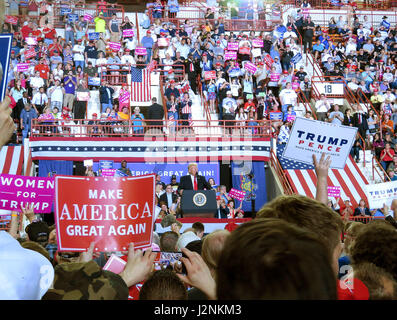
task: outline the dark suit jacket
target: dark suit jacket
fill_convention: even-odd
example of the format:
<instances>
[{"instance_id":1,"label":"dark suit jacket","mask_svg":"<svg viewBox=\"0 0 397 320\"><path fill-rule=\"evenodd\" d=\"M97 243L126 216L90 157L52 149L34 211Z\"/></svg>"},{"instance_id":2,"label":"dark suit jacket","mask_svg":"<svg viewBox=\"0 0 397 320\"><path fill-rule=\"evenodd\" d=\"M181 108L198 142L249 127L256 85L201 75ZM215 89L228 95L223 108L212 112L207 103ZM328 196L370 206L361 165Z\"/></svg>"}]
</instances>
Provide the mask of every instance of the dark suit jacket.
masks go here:
<instances>
[{"instance_id":1,"label":"dark suit jacket","mask_svg":"<svg viewBox=\"0 0 397 320\"><path fill-rule=\"evenodd\" d=\"M355 113L353 116L353 120L352 122L353 126L359 128L360 131L364 131L368 130L368 126L367 117L365 114L361 114L361 118L362 120L360 125L359 122L359 113Z\"/></svg>"},{"instance_id":2,"label":"dark suit jacket","mask_svg":"<svg viewBox=\"0 0 397 320\"><path fill-rule=\"evenodd\" d=\"M165 193L161 195L159 199L161 203L163 200L167 206L167 208L169 208L168 206L168 202L167 193ZM177 200L177 195L174 193L172 193L172 201L174 204Z\"/></svg>"},{"instance_id":3,"label":"dark suit jacket","mask_svg":"<svg viewBox=\"0 0 397 320\"><path fill-rule=\"evenodd\" d=\"M193 190L193 186L190 175L186 175L181 177L178 188L178 193L181 189L186 190ZM212 189L211 186L206 180L203 176L197 175L197 180L198 190L203 190L205 189L210 190Z\"/></svg>"},{"instance_id":4,"label":"dark suit jacket","mask_svg":"<svg viewBox=\"0 0 397 320\"><path fill-rule=\"evenodd\" d=\"M112 96L114 93L114 89L110 87L106 87L102 86L99 88L100 96L100 103L108 103L109 99L112 101L113 101ZM110 98L107 92L106 88L108 88L110 92L111 95Z\"/></svg>"},{"instance_id":5,"label":"dark suit jacket","mask_svg":"<svg viewBox=\"0 0 397 320\"><path fill-rule=\"evenodd\" d=\"M162 120L164 116L164 107L157 103L153 103L149 108L148 113L148 119L150 120L155 119ZM161 126L163 125L162 121L152 121L151 120L150 125Z\"/></svg>"}]
</instances>

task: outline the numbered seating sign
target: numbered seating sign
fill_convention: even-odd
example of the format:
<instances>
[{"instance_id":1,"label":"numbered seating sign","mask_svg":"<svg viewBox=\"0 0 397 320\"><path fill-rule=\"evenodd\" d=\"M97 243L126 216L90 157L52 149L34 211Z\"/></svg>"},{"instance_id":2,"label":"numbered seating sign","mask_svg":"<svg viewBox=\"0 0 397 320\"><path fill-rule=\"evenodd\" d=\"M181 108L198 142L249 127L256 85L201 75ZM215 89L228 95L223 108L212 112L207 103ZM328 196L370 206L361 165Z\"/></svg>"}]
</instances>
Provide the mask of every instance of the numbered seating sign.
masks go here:
<instances>
[{"instance_id":1,"label":"numbered seating sign","mask_svg":"<svg viewBox=\"0 0 397 320\"><path fill-rule=\"evenodd\" d=\"M313 85L319 94L322 94L336 96L341 95L339 96L344 96L344 85L343 83L333 82L335 83L327 82L313 82Z\"/></svg>"}]
</instances>

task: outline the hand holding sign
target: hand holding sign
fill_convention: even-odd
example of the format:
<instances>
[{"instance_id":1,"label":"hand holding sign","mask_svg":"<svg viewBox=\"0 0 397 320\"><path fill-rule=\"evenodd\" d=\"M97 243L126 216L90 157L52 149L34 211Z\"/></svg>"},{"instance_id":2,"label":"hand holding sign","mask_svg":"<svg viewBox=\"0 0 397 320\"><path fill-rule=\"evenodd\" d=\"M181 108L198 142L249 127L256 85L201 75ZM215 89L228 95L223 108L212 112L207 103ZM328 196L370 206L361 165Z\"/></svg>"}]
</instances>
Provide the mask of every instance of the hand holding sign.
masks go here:
<instances>
[{"instance_id":1,"label":"hand holding sign","mask_svg":"<svg viewBox=\"0 0 397 320\"><path fill-rule=\"evenodd\" d=\"M145 280L149 274L152 270L153 264L157 254L152 252L152 249L150 248L143 253L141 250L134 251L134 244L130 243L129 247L127 263L123 271L119 274L123 280L124 280L128 287Z\"/></svg>"},{"instance_id":2,"label":"hand holding sign","mask_svg":"<svg viewBox=\"0 0 397 320\"><path fill-rule=\"evenodd\" d=\"M79 257L78 262L88 262L92 260L93 258L94 252L95 242L91 242L90 246L87 250L87 251L81 253Z\"/></svg>"}]
</instances>

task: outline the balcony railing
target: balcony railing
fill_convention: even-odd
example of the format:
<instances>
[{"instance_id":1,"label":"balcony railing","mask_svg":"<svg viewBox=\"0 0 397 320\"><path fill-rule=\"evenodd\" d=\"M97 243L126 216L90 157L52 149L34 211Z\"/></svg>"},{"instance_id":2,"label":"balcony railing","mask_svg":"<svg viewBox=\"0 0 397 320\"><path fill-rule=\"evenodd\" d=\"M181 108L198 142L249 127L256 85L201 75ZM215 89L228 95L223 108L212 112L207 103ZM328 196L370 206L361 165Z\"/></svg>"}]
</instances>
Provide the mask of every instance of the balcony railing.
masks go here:
<instances>
[{"instance_id":1,"label":"balcony railing","mask_svg":"<svg viewBox=\"0 0 397 320\"><path fill-rule=\"evenodd\" d=\"M70 120L66 121L57 119L51 121L35 119L32 120L32 130L31 137L74 137L78 138L109 137L136 137L159 136L196 137L219 137L242 138L260 138L262 139L271 137L271 122L267 120L244 121L234 120L199 120L181 119L177 120L171 119L156 120L152 119L146 119L112 120L98 117L98 119Z\"/></svg>"}]
</instances>

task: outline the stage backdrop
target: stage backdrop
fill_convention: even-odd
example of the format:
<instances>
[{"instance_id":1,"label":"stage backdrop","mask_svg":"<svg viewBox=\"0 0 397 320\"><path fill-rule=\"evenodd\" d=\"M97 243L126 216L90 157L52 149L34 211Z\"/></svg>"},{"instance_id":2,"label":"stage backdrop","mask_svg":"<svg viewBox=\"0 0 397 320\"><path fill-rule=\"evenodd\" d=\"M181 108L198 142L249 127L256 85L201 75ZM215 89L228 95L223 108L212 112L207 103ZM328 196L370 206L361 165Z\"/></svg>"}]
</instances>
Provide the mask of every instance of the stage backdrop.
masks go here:
<instances>
[{"instance_id":1,"label":"stage backdrop","mask_svg":"<svg viewBox=\"0 0 397 320\"><path fill-rule=\"evenodd\" d=\"M188 169L188 164L186 163L127 163L127 167L131 170L132 176L136 176L148 174L155 173L159 174L162 178L162 182L166 183L170 183L172 175L175 175L177 179L177 182L179 182L181 176L187 175ZM203 175L207 180L210 178L214 178L216 184L219 185L220 181L219 172L219 163L198 163L199 175ZM108 169L119 169L121 166L120 162L114 162L112 168ZM93 167L93 171L98 171L99 167L99 162L94 162Z\"/></svg>"},{"instance_id":2,"label":"stage backdrop","mask_svg":"<svg viewBox=\"0 0 397 320\"><path fill-rule=\"evenodd\" d=\"M252 211L251 199L255 199L255 211L258 211L267 201L266 182L265 175L264 162L259 161L249 162L238 162L232 161L232 178L233 188L242 191L246 193L243 201L242 210L246 212L247 211ZM240 201L235 198L235 207L238 207L240 205Z\"/></svg>"}]
</instances>

